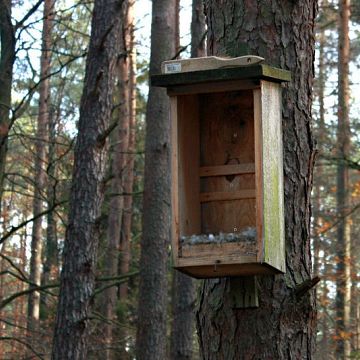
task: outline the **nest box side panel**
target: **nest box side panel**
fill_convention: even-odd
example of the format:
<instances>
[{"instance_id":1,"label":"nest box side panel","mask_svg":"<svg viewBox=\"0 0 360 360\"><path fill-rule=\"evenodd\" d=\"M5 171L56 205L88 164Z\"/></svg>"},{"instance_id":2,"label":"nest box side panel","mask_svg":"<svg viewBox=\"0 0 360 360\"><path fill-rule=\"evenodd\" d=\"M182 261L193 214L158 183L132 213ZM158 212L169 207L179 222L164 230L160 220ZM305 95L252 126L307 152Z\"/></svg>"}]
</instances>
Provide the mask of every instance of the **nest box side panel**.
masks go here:
<instances>
[{"instance_id":1,"label":"nest box side panel","mask_svg":"<svg viewBox=\"0 0 360 360\"><path fill-rule=\"evenodd\" d=\"M284 228L284 205L283 170L283 146L282 141L281 84L263 81L261 83L261 112L262 176L263 228L263 261L281 271L285 273L285 251Z\"/></svg>"},{"instance_id":2,"label":"nest box side panel","mask_svg":"<svg viewBox=\"0 0 360 360\"><path fill-rule=\"evenodd\" d=\"M200 186L199 171L199 159L200 155L199 134L199 104L197 95L184 95L177 97L177 112L178 146L177 150L178 154L178 170L179 220L180 236L189 236L200 233L200 209L199 190ZM180 251L179 256L182 256Z\"/></svg>"}]
</instances>

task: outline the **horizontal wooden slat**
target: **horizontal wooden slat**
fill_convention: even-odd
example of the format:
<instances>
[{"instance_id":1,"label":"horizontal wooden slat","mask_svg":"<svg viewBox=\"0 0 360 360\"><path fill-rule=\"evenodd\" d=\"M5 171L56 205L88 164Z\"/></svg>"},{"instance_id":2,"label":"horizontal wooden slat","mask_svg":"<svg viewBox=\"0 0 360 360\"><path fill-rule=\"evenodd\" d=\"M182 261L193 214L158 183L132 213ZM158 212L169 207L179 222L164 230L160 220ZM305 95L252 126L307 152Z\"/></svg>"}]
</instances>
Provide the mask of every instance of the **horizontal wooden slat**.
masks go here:
<instances>
[{"instance_id":1,"label":"horizontal wooden slat","mask_svg":"<svg viewBox=\"0 0 360 360\"><path fill-rule=\"evenodd\" d=\"M218 176L229 175L246 174L250 174L255 173L255 164L253 163L248 163L244 164L234 164L214 166L208 166L200 167L200 177L205 177Z\"/></svg>"},{"instance_id":2,"label":"horizontal wooden slat","mask_svg":"<svg viewBox=\"0 0 360 360\"><path fill-rule=\"evenodd\" d=\"M188 266L200 266L204 265L227 264L233 264L252 263L256 263L256 255L251 255L245 256L238 253L232 254L225 254L217 253L217 254L202 256L204 257L188 257L184 258L182 257L178 258L175 264L175 267Z\"/></svg>"},{"instance_id":3,"label":"horizontal wooden slat","mask_svg":"<svg viewBox=\"0 0 360 360\"><path fill-rule=\"evenodd\" d=\"M230 200L249 199L254 198L256 197L255 193L255 189L250 189L248 190L244 190L232 192L218 192L200 193L200 202L222 201Z\"/></svg>"},{"instance_id":4,"label":"horizontal wooden slat","mask_svg":"<svg viewBox=\"0 0 360 360\"><path fill-rule=\"evenodd\" d=\"M176 96L188 94L201 94L219 92L229 91L246 90L260 88L259 80L251 80L233 81L229 80L231 81L200 84L183 85L171 87L168 87L167 90L169 96Z\"/></svg>"}]
</instances>

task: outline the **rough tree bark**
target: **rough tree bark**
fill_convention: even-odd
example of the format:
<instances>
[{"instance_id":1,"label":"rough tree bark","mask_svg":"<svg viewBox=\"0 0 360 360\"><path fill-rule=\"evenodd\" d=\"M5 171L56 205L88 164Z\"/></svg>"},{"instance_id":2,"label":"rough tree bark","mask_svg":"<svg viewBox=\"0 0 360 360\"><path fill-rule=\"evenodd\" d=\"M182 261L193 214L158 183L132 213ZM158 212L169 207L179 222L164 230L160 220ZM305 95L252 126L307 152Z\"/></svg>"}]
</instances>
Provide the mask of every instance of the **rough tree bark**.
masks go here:
<instances>
[{"instance_id":1,"label":"rough tree bark","mask_svg":"<svg viewBox=\"0 0 360 360\"><path fill-rule=\"evenodd\" d=\"M206 56L205 41L206 36L205 31L205 26L204 1L202 0L193 0L192 5L192 10L191 33L191 58Z\"/></svg>"},{"instance_id":2,"label":"rough tree bark","mask_svg":"<svg viewBox=\"0 0 360 360\"><path fill-rule=\"evenodd\" d=\"M1 46L0 69L0 212L1 210L1 203L5 170L5 166L8 143L8 135L10 124L10 120L9 115L11 107L11 90L12 84L13 66L15 59L15 33L11 21L11 0L0 0L0 36Z\"/></svg>"},{"instance_id":3,"label":"rough tree bark","mask_svg":"<svg viewBox=\"0 0 360 360\"><path fill-rule=\"evenodd\" d=\"M194 330L194 316L195 294L195 282L191 277L174 270L173 279L173 305L172 309L173 317L170 354L172 360L181 360L192 359ZM205 17L203 4L203 0L193 0L192 7L191 38L191 57L200 57L205 56Z\"/></svg>"},{"instance_id":4,"label":"rough tree bark","mask_svg":"<svg viewBox=\"0 0 360 360\"><path fill-rule=\"evenodd\" d=\"M259 55L265 58L267 63L292 71L292 81L283 88L283 113L285 215L286 257L287 270L285 275L258 277L259 307L255 309L232 309L232 304L229 294L229 279L216 279L205 281L201 292L197 317L197 322L202 359L311 359L315 343L315 329L316 317L314 292L310 291L300 298L296 297L295 287L311 276L310 240L310 199L314 154L311 126L311 92L313 76L314 42L314 21L317 10L317 2L313 0L298 1L260 0L254 1L232 0L226 2L219 0L207 0L206 7L208 30L208 54L218 55L226 53L231 56L250 54Z\"/></svg>"},{"instance_id":5,"label":"rough tree bark","mask_svg":"<svg viewBox=\"0 0 360 360\"><path fill-rule=\"evenodd\" d=\"M349 107L350 96L349 89L349 68L350 48L349 31L350 9L350 0L339 0L339 18L338 31L339 35L338 46L338 115L337 142L337 156L338 160L337 171L337 202L338 216L340 221L338 225L336 250L338 259L337 267L336 288L336 333L337 337L336 350L336 356L344 359L349 357L351 350L349 337L347 336L350 330L351 287L351 219L348 215L350 211L349 176L349 170L346 164L346 160L349 159L350 151L350 138Z\"/></svg>"},{"instance_id":6,"label":"rough tree bark","mask_svg":"<svg viewBox=\"0 0 360 360\"><path fill-rule=\"evenodd\" d=\"M34 187L33 216L35 217L43 211L45 194L46 182L47 153L49 113L50 105L50 81L49 77L50 72L51 52L52 41L51 36L52 25L54 16L54 0L45 0L43 13L44 15L42 35L42 49L40 61L40 78L44 79L41 83L39 89L39 109L37 123L35 160ZM31 252L29 281L38 286L42 285L41 284L42 246L43 237L42 230L42 216L34 220L32 229ZM34 329L38 326L40 311L40 292L34 291L29 294L28 301L28 307L27 326L30 330Z\"/></svg>"},{"instance_id":7,"label":"rough tree bark","mask_svg":"<svg viewBox=\"0 0 360 360\"><path fill-rule=\"evenodd\" d=\"M121 24L120 17L122 1L116 0L95 0L93 14L91 35L86 67L86 72L80 108L79 130L76 144L69 217L64 248L64 257L61 278L60 292L52 351L52 359L87 359L87 339L89 324L90 308L93 301L98 242L98 231L100 211L103 199L103 185L105 166L107 155L106 136L109 131L109 123L111 116L113 88L120 48L119 36Z\"/></svg>"},{"instance_id":8,"label":"rough tree bark","mask_svg":"<svg viewBox=\"0 0 360 360\"><path fill-rule=\"evenodd\" d=\"M164 89L150 87L146 117L145 178L143 206L143 234L141 242L140 277L138 313L137 342L136 346L137 360L166 359L166 341L167 269L168 251L170 227L170 181L169 177L170 159L170 142L169 103ZM176 0L153 0L152 7L151 47L150 75L160 73L161 62L170 58L175 55L175 36Z\"/></svg>"},{"instance_id":9,"label":"rough tree bark","mask_svg":"<svg viewBox=\"0 0 360 360\"><path fill-rule=\"evenodd\" d=\"M129 139L129 91L128 86L129 64L129 58L127 53L126 44L127 30L126 21L128 5L128 1L124 0L121 11L118 16L121 16L121 27L119 37L121 54L118 63L117 79L118 77L117 94L119 104L113 120L117 122L117 126L111 135L111 150L112 148L111 169L112 177L110 185L110 197L108 215L107 240L104 269L105 276L117 276L119 265L120 243L124 198L123 194L124 190L123 173L126 159L125 152L127 151ZM105 317L111 321L114 321L116 305L118 300L117 287L110 287L104 291L103 297L104 301L103 312ZM112 358L114 352L111 346L113 334L113 323L106 323L104 329L104 334L107 345L104 357L108 360Z\"/></svg>"}]
</instances>

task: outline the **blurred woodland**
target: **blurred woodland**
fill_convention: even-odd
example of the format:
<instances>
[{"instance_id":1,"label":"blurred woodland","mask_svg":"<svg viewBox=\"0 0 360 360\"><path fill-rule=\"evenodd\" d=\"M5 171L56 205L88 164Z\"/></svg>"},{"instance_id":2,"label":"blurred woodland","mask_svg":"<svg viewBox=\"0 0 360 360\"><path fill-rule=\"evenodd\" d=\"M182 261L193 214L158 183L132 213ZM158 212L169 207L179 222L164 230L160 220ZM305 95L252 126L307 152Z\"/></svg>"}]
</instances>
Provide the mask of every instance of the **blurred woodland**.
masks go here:
<instances>
[{"instance_id":1,"label":"blurred woodland","mask_svg":"<svg viewBox=\"0 0 360 360\"><path fill-rule=\"evenodd\" d=\"M228 334L214 331L212 339L202 331L202 299L210 292L217 292L222 283L191 279L173 270L169 239L170 219L169 170L168 153L165 147L169 134L168 108L165 90L149 88L149 74L160 73L160 62L170 59L206 56L213 52L217 28L204 16L216 17L216 6L223 6L228 13L242 12L248 2L206 0L185 1L175 0L94 0L0 0L0 323L0 359L193 359L246 359L246 353L240 354L215 344ZM335 359L360 359L360 295L359 291L360 229L360 100L360 0L328 0L295 2L288 0L280 15L286 17L286 11L306 14L305 7L316 9L314 79L312 86L312 118L307 131L315 160L313 171L304 175L309 190L312 182L311 213L299 219L294 211L293 224L310 222L309 235L302 229L303 243L309 241L312 257L312 278L319 276L320 280L304 303L310 310L306 327L287 321L286 332L275 326L274 330L289 338L309 326L307 345L296 344L299 349L294 358ZM267 11L280 17L279 1L258 0L260 18ZM305 279L296 273L289 286L286 277L281 286L294 287ZM290 70L295 74L302 57L295 54ZM278 358L291 358L291 345ZM222 306L212 301L212 311L221 313ZM215 347L213 356L205 355L207 345ZM304 173L302 159L292 165ZM268 50L259 46L257 55L266 56ZM299 71L300 80L311 85L311 81ZM287 152L299 145L289 144ZM300 104L297 111L307 113ZM313 310L315 295L317 314Z\"/></svg>"}]
</instances>

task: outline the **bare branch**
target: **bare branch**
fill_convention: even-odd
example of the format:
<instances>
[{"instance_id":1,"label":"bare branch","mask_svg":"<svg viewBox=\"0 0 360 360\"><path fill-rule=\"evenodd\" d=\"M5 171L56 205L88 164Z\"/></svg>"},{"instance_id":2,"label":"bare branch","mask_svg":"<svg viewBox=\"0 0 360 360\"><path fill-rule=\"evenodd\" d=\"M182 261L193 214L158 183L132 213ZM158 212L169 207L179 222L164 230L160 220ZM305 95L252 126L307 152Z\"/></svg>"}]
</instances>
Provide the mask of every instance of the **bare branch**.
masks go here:
<instances>
[{"instance_id":1,"label":"bare branch","mask_svg":"<svg viewBox=\"0 0 360 360\"><path fill-rule=\"evenodd\" d=\"M38 0L38 1L27 13L19 22L18 21L15 27L15 30L17 30L21 27L22 27L25 22L34 14L43 2L45 0Z\"/></svg>"},{"instance_id":2,"label":"bare branch","mask_svg":"<svg viewBox=\"0 0 360 360\"><path fill-rule=\"evenodd\" d=\"M0 341L15 341L20 343L27 347L30 351L31 350L34 355L36 355L36 357L40 359L45 360L45 358L41 355L43 354L38 353L30 344L20 339L15 337L5 336L1 336L0 339Z\"/></svg>"},{"instance_id":3,"label":"bare branch","mask_svg":"<svg viewBox=\"0 0 360 360\"><path fill-rule=\"evenodd\" d=\"M12 227L4 236L0 238L0 244L1 244L6 240L20 229L37 219L47 214L55 209L55 208L68 202L67 200L55 204L49 208L40 213L36 215L30 219L24 221L17 226L12 226Z\"/></svg>"}]
</instances>

